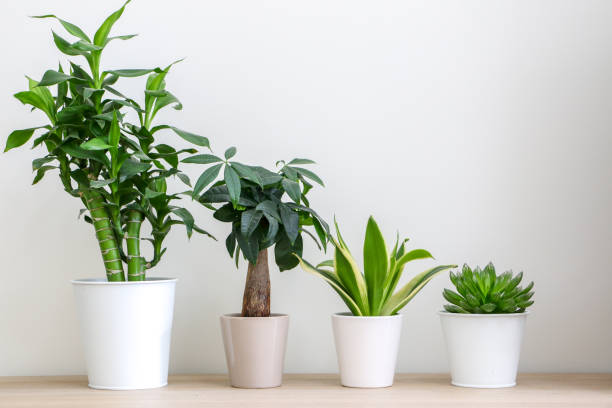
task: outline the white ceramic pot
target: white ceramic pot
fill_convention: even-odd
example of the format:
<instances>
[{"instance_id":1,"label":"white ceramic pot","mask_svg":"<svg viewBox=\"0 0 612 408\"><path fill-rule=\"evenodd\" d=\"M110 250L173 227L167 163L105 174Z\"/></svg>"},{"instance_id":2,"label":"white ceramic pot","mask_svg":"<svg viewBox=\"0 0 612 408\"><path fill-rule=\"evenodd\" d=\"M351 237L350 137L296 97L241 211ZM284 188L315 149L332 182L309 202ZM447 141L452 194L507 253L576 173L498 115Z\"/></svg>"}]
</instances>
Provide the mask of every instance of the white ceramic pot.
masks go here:
<instances>
[{"instance_id":1,"label":"white ceramic pot","mask_svg":"<svg viewBox=\"0 0 612 408\"><path fill-rule=\"evenodd\" d=\"M108 282L104 279L84 279L72 281L86 360L89 386L98 389L123 390L142 389L162 387L167 384L169 355L173 314L176 279L149 278L141 282Z\"/></svg>"},{"instance_id":2,"label":"white ceramic pot","mask_svg":"<svg viewBox=\"0 0 612 408\"><path fill-rule=\"evenodd\" d=\"M452 384L457 386L481 388L494 388L511 387L515 385L525 322L528 313L504 314L468 314L439 312L440 317L446 343L451 372Z\"/></svg>"},{"instance_id":3,"label":"white ceramic pot","mask_svg":"<svg viewBox=\"0 0 612 408\"><path fill-rule=\"evenodd\" d=\"M350 313L337 313L332 315L332 324L342 385L348 387L371 388L388 387L393 384L401 331L402 321L402 315L386 316L370 316L364 317L354 316Z\"/></svg>"},{"instance_id":4,"label":"white ceramic pot","mask_svg":"<svg viewBox=\"0 0 612 408\"><path fill-rule=\"evenodd\" d=\"M244 388L269 388L281 386L282 382L283 369L289 321L289 316L282 314L273 314L269 317L243 317L239 314L226 314L220 318L223 339L230 382L233 387Z\"/></svg>"}]
</instances>

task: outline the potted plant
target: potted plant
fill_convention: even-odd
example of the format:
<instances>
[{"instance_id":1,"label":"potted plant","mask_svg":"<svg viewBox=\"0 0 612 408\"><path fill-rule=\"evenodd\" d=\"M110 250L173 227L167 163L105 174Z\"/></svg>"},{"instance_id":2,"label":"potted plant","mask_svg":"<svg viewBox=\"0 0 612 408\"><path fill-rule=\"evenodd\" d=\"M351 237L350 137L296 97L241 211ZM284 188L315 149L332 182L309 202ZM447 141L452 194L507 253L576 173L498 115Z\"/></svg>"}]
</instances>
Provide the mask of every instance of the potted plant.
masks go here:
<instances>
[{"instance_id":1,"label":"potted plant","mask_svg":"<svg viewBox=\"0 0 612 408\"><path fill-rule=\"evenodd\" d=\"M340 296L349 309L349 313L336 313L332 315L332 325L334 334L342 385L349 387L371 388L392 386L393 382L401 329L402 317L398 313L436 274L457 266L453 265L436 266L417 275L396 292L396 288L407 263L414 260L433 258L429 252L423 249L417 249L406 252L405 244L407 240L399 242L399 235L390 255L380 229L374 219L370 217L367 224L363 250L364 273L360 271L336 223L336 238L328 237L335 248L334 259L323 262L316 267L300 258L301 267L306 271L322 277Z\"/></svg>"},{"instance_id":2,"label":"potted plant","mask_svg":"<svg viewBox=\"0 0 612 408\"><path fill-rule=\"evenodd\" d=\"M14 131L8 136L5 151L24 145L37 132L42 133L33 141L33 147L44 147L47 154L33 161L32 166L36 173L33 184L37 183L49 172L57 170L65 191L82 202L85 221L92 225L98 242L106 275L105 279L80 279L73 282L87 365L89 384L93 388L116 389L134 389L160 387L167 383L169 352L176 278L146 278L146 272L158 263L166 250L162 243L173 225L183 224L190 236L193 230L207 234L196 226L188 210L176 204L182 196L168 191L166 180L175 176L189 185L189 178L178 169L179 155L198 152L193 148L178 150L156 140L159 131L170 129L183 139L196 145L208 147L208 139L165 124L154 125L153 121L160 109L170 106L180 110L181 104L165 87L165 78L173 64L165 68L101 70L101 54L112 41L131 39L134 35L109 36L112 27L123 13L126 3L106 19L91 38L77 26L53 15L37 16L56 19L75 40L71 42L53 32L54 43L64 55L83 57L87 64L86 69L71 60L68 74L60 66L57 70L47 70L39 82L28 78L29 90L15 94L19 101L43 112L47 118L48 124ZM148 75L143 104L124 95L113 86L121 78L138 77ZM152 258L147 260L141 253L141 239L152 243ZM143 223L150 224L150 237L140 237ZM139 120L136 124L128 123L128 113Z\"/></svg>"},{"instance_id":3,"label":"potted plant","mask_svg":"<svg viewBox=\"0 0 612 408\"><path fill-rule=\"evenodd\" d=\"M493 264L489 263L484 269L477 268L473 270L466 264L458 274L450 273L450 278L457 292L445 288L442 295L450 303L444 306L445 311L439 311L451 368L452 384L465 387L490 388L510 387L516 385L516 377L525 322L528 313L526 309L533 304L532 297L533 282L529 283L524 289L519 285L523 276L522 272L515 276L509 271L497 275Z\"/></svg>"},{"instance_id":4,"label":"potted plant","mask_svg":"<svg viewBox=\"0 0 612 408\"><path fill-rule=\"evenodd\" d=\"M225 153L223 158L208 154L197 155L182 160L187 163L214 164L203 172L195 185L193 193L200 203L214 210L214 219L232 224L231 230L225 242L229 255L234 257L237 268L241 255L246 259L248 266L241 313L226 314L220 317L222 333L231 385L242 388L265 388L281 386L282 374L289 318L286 314L270 314L270 284L268 248L274 247L275 262L281 271L292 269L299 264L294 254L302 255L303 234L311 235L316 244L325 247L328 227L324 220L310 208L306 195L313 186L310 181L323 185L322 180L311 171L299 166L315 163L306 159L295 159L287 163L281 161L277 163L279 170L274 172L259 166L249 166L231 160L236 153L236 147L230 147ZM223 178L201 194L203 190L215 180L222 170ZM307 230L308 225L314 228L316 236Z\"/></svg>"}]
</instances>

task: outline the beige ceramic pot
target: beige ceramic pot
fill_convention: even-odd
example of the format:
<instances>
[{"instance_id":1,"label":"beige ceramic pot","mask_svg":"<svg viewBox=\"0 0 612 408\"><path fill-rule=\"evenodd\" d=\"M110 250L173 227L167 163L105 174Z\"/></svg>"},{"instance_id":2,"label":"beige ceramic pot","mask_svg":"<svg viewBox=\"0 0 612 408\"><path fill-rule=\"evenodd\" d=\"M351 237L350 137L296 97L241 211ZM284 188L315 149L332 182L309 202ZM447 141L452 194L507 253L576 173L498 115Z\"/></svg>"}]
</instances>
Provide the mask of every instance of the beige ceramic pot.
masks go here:
<instances>
[{"instance_id":1,"label":"beige ceramic pot","mask_svg":"<svg viewBox=\"0 0 612 408\"><path fill-rule=\"evenodd\" d=\"M281 386L289 320L288 315L280 314L273 314L269 317L243 317L238 314L228 314L220 317L223 340L231 386L241 388L269 388Z\"/></svg>"}]
</instances>

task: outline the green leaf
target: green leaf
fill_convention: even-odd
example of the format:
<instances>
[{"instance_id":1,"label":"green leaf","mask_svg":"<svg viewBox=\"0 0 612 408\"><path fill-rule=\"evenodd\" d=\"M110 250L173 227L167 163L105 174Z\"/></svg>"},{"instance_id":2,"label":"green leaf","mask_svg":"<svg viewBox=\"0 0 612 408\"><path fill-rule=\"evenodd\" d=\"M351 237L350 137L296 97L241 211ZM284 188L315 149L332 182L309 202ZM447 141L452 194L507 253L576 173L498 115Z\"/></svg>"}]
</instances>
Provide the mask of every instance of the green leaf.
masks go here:
<instances>
[{"instance_id":1,"label":"green leaf","mask_svg":"<svg viewBox=\"0 0 612 408\"><path fill-rule=\"evenodd\" d=\"M298 165L315 164L315 162L309 159L304 159L296 158L287 163L289 165Z\"/></svg>"},{"instance_id":2,"label":"green leaf","mask_svg":"<svg viewBox=\"0 0 612 408\"><path fill-rule=\"evenodd\" d=\"M237 215L239 212L233 209L233 204L229 203L222 206L217 210L213 213L213 217L218 220L222 222L233 222L238 219Z\"/></svg>"},{"instance_id":3,"label":"green leaf","mask_svg":"<svg viewBox=\"0 0 612 408\"><path fill-rule=\"evenodd\" d=\"M263 212L269 215L277 220L281 220L280 216L277 210L277 205L274 201L270 200L264 200L257 205L255 209Z\"/></svg>"},{"instance_id":4,"label":"green leaf","mask_svg":"<svg viewBox=\"0 0 612 408\"><path fill-rule=\"evenodd\" d=\"M381 315L394 315L400 310L434 277L440 272L457 267L456 265L441 265L425 271L417 275L404 286L394 294L386 301L381 310Z\"/></svg>"},{"instance_id":5,"label":"green leaf","mask_svg":"<svg viewBox=\"0 0 612 408\"><path fill-rule=\"evenodd\" d=\"M338 294L347 306L354 316L361 316L363 315L359 307L351 297L342 284L337 275L331 272L321 269L315 267L298 256L299 263L303 270L317 276L319 276L325 280Z\"/></svg>"},{"instance_id":6,"label":"green leaf","mask_svg":"<svg viewBox=\"0 0 612 408\"><path fill-rule=\"evenodd\" d=\"M173 213L181 218L186 228L188 237L191 237L194 226L194 219L192 215L189 211L184 208L170 208Z\"/></svg>"},{"instance_id":7,"label":"green leaf","mask_svg":"<svg viewBox=\"0 0 612 408\"><path fill-rule=\"evenodd\" d=\"M94 44L100 46L104 46L112 27L115 23L121 16L126 6L131 0L127 0L122 7L113 13L108 17L106 19L98 29L94 36Z\"/></svg>"},{"instance_id":8,"label":"green leaf","mask_svg":"<svg viewBox=\"0 0 612 408\"><path fill-rule=\"evenodd\" d=\"M81 55L87 55L87 52L79 49L72 46L69 42L58 35L53 31L52 32L54 42L58 50L64 54L72 56Z\"/></svg>"},{"instance_id":9,"label":"green leaf","mask_svg":"<svg viewBox=\"0 0 612 408\"><path fill-rule=\"evenodd\" d=\"M236 239L234 233L232 232L227 237L225 242L226 248L231 258L234 254L234 253L236 245Z\"/></svg>"},{"instance_id":10,"label":"green leaf","mask_svg":"<svg viewBox=\"0 0 612 408\"><path fill-rule=\"evenodd\" d=\"M69 75L52 70L47 70L44 74L40 82L38 82L37 86L47 86L56 84L64 82L71 80L71 81L84 82L82 79Z\"/></svg>"},{"instance_id":11,"label":"green leaf","mask_svg":"<svg viewBox=\"0 0 612 408\"><path fill-rule=\"evenodd\" d=\"M299 215L294 211L282 203L279 205L279 209L280 215L284 229L291 243L295 242L299 234Z\"/></svg>"},{"instance_id":12,"label":"green leaf","mask_svg":"<svg viewBox=\"0 0 612 408\"><path fill-rule=\"evenodd\" d=\"M53 122L54 120L53 116L54 112L54 108L53 103L51 98L51 106L43 98L40 94L34 91L25 91L14 94L14 97L24 104L32 106L40 110L46 114L49 119Z\"/></svg>"},{"instance_id":13,"label":"green leaf","mask_svg":"<svg viewBox=\"0 0 612 408\"><path fill-rule=\"evenodd\" d=\"M200 146L209 147L209 142L207 138L185 131L179 129L175 127L170 127L176 134L185 140L196 145Z\"/></svg>"},{"instance_id":14,"label":"green leaf","mask_svg":"<svg viewBox=\"0 0 612 408\"><path fill-rule=\"evenodd\" d=\"M98 188L106 186L116 181L115 177L110 179L104 180L95 180L90 182L90 187L94 188Z\"/></svg>"},{"instance_id":15,"label":"green leaf","mask_svg":"<svg viewBox=\"0 0 612 408\"><path fill-rule=\"evenodd\" d=\"M193 195L194 197L200 194L203 189L216 179L218 175L223 164L220 163L209 168L204 171L200 176L197 181L193 190Z\"/></svg>"},{"instance_id":16,"label":"green leaf","mask_svg":"<svg viewBox=\"0 0 612 408\"><path fill-rule=\"evenodd\" d=\"M237 173L229 166L225 166L224 173L224 179L227 186L228 192L231 200L234 206L238 205L238 201L240 197L241 191L241 185L239 177Z\"/></svg>"},{"instance_id":17,"label":"green leaf","mask_svg":"<svg viewBox=\"0 0 612 408\"><path fill-rule=\"evenodd\" d=\"M294 202L299 203L300 201L301 195L301 191L298 183L292 180L285 178L283 178L282 183L282 185L285 191Z\"/></svg>"},{"instance_id":18,"label":"green leaf","mask_svg":"<svg viewBox=\"0 0 612 408\"><path fill-rule=\"evenodd\" d=\"M314 181L319 184L319 185L324 186L324 182L314 173L310 170L298 167L293 167L300 175Z\"/></svg>"},{"instance_id":19,"label":"green leaf","mask_svg":"<svg viewBox=\"0 0 612 408\"><path fill-rule=\"evenodd\" d=\"M237 162L229 162L235 171L236 170L239 175L244 178L255 183L264 189L263 181L259 174L249 166L247 166Z\"/></svg>"},{"instance_id":20,"label":"green leaf","mask_svg":"<svg viewBox=\"0 0 612 408\"><path fill-rule=\"evenodd\" d=\"M363 251L364 267L364 274L370 307L370 314L377 315L384 298L384 285L387 277L388 265L388 254L384 238L375 220L370 216L367 225Z\"/></svg>"},{"instance_id":21,"label":"green leaf","mask_svg":"<svg viewBox=\"0 0 612 408\"><path fill-rule=\"evenodd\" d=\"M161 68L153 68L151 69L126 69L112 70L104 71L105 74L109 74L120 77L137 77L142 76L148 74L152 72L161 72Z\"/></svg>"},{"instance_id":22,"label":"green leaf","mask_svg":"<svg viewBox=\"0 0 612 408\"><path fill-rule=\"evenodd\" d=\"M252 209L242 212L241 217L241 233L243 236L250 237L257 227L263 216L263 212Z\"/></svg>"},{"instance_id":23,"label":"green leaf","mask_svg":"<svg viewBox=\"0 0 612 408\"><path fill-rule=\"evenodd\" d=\"M46 165L41 167L37 170L37 173L32 183L32 185L37 184L44 176L47 171L53 169L58 168L55 166Z\"/></svg>"},{"instance_id":24,"label":"green leaf","mask_svg":"<svg viewBox=\"0 0 612 408\"><path fill-rule=\"evenodd\" d=\"M162 158L164 160L174 168L177 168L178 164L178 157L175 149L169 145L163 144L159 144L155 146L156 150L163 155Z\"/></svg>"},{"instance_id":25,"label":"green leaf","mask_svg":"<svg viewBox=\"0 0 612 408\"><path fill-rule=\"evenodd\" d=\"M32 136L37 129L45 127L41 126L39 127L17 130L13 131L9 136L7 140L4 152L6 152L14 148L21 146L27 142Z\"/></svg>"},{"instance_id":26,"label":"green leaf","mask_svg":"<svg viewBox=\"0 0 612 408\"><path fill-rule=\"evenodd\" d=\"M49 18L53 18L59 21L66 30L70 34L83 40L88 42L92 42L87 35L77 26L73 24L61 19L54 15L50 15L31 16L31 18L42 19Z\"/></svg>"},{"instance_id":27,"label":"green leaf","mask_svg":"<svg viewBox=\"0 0 612 408\"><path fill-rule=\"evenodd\" d=\"M80 146L82 149L89 150L105 150L110 148L112 147L103 140L104 139L98 138L94 138L81 144Z\"/></svg>"},{"instance_id":28,"label":"green leaf","mask_svg":"<svg viewBox=\"0 0 612 408\"><path fill-rule=\"evenodd\" d=\"M358 305L363 315L369 315L369 305L365 280L359 269L356 262L348 250L334 242L335 246L334 269L343 285L347 290L351 297Z\"/></svg>"},{"instance_id":29,"label":"green leaf","mask_svg":"<svg viewBox=\"0 0 612 408\"><path fill-rule=\"evenodd\" d=\"M285 235L281 235L280 240L276 243L274 251L275 251L275 261L280 270L281 271L293 269L299 264L299 260L295 255L302 257L303 243L300 235L292 245L289 240Z\"/></svg>"},{"instance_id":30,"label":"green leaf","mask_svg":"<svg viewBox=\"0 0 612 408\"><path fill-rule=\"evenodd\" d=\"M137 160L131 159L128 159L123 162L119 172L119 177L120 183L131 177L140 174L149 170L153 166L149 163L144 163Z\"/></svg>"},{"instance_id":31,"label":"green leaf","mask_svg":"<svg viewBox=\"0 0 612 408\"><path fill-rule=\"evenodd\" d=\"M244 255L251 264L255 265L257 260L259 249L259 245L258 240L256 234L251 235L251 237L247 237L240 233L240 231L234 231L236 235L237 242L239 247L242 251Z\"/></svg>"},{"instance_id":32,"label":"green leaf","mask_svg":"<svg viewBox=\"0 0 612 408\"><path fill-rule=\"evenodd\" d=\"M236 156L235 155L237 151L236 147L232 146L225 151L224 155L227 160L228 160L234 156Z\"/></svg>"},{"instance_id":33,"label":"green leaf","mask_svg":"<svg viewBox=\"0 0 612 408\"><path fill-rule=\"evenodd\" d=\"M128 40L137 36L139 34L132 34L130 35L124 35L108 37L105 41L103 45L104 48L110 41L117 39L122 40Z\"/></svg>"},{"instance_id":34,"label":"green leaf","mask_svg":"<svg viewBox=\"0 0 612 408\"><path fill-rule=\"evenodd\" d=\"M45 164L50 162L57 159L55 158L57 157L48 156L32 160L32 170L35 171L37 170Z\"/></svg>"},{"instance_id":35,"label":"green leaf","mask_svg":"<svg viewBox=\"0 0 612 408\"><path fill-rule=\"evenodd\" d=\"M206 164L222 162L223 160L220 158L216 156L209 154L200 154L192 156L191 156L181 160L181 162L186 163L202 164Z\"/></svg>"}]
</instances>

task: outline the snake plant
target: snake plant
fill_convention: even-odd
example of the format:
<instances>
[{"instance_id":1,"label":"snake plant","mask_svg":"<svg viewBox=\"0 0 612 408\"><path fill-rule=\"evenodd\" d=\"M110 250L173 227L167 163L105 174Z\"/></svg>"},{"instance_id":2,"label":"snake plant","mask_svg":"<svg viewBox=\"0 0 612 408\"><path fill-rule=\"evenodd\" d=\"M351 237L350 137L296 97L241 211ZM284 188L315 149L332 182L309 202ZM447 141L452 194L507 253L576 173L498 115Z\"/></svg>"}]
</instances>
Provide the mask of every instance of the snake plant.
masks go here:
<instances>
[{"instance_id":1,"label":"snake plant","mask_svg":"<svg viewBox=\"0 0 612 408\"><path fill-rule=\"evenodd\" d=\"M209 147L208 139L166 124L154 124L155 117L162 108L170 106L178 110L183 106L166 88L165 78L174 63L163 68L143 69L101 69L101 58L104 50L116 40L128 40L136 35L110 36L111 29L123 13L128 2L107 17L92 38L76 25L50 14L34 17L41 19L55 19L74 39L69 41L53 31L53 41L60 52L70 57L81 58L88 64L85 68L74 61L69 61L70 70L66 74L61 64L57 70L47 70L39 81L28 78L29 89L14 95L20 102L44 113L48 122L39 126L13 131L6 142L5 152L27 143L37 132L42 133L33 141L33 147L44 147L47 154L34 160L31 166L36 173L32 184L38 183L48 171L58 171L60 180L66 192L83 202L86 221L94 226L108 281L125 281L124 264L127 264L127 279L131 281L145 280L145 271L158 263L164 253L163 242L172 226L183 223L189 236L193 231L208 234L195 225L193 217L188 210L175 204L181 197L180 193L168 193L166 179L175 176L190 186L189 178L178 169L179 155L198 152L193 148L178 150L165 143L159 143L157 137L167 128L189 143L203 147ZM142 77L148 75L141 103L121 93L113 86L122 78ZM141 239L150 241L153 247L153 257L148 261L140 254ZM141 226L145 221L151 225L151 237L141 238ZM128 114L138 119L136 125L127 121Z\"/></svg>"},{"instance_id":2,"label":"snake plant","mask_svg":"<svg viewBox=\"0 0 612 408\"><path fill-rule=\"evenodd\" d=\"M450 279L457 290L457 293L449 289L444 289L443 296L450 303L444 306L445 310L452 313L484 314L491 313L521 313L534 303L531 299L534 293L532 289L535 283L529 283L524 289L519 285L523 276L522 272L515 276L509 270L497 276L493 263L489 263L483 270L477 266L473 271L468 265L464 265L461 272L455 274L450 272Z\"/></svg>"},{"instance_id":3,"label":"snake plant","mask_svg":"<svg viewBox=\"0 0 612 408\"><path fill-rule=\"evenodd\" d=\"M362 273L344 240L336 223L336 239L330 235L329 239L335 248L334 260L325 261L315 266L298 257L302 268L306 271L321 277L337 292L354 316L381 316L396 315L434 276L443 271L457 266L455 265L441 265L427 270L417 275L397 291L395 291L407 263L419 259L434 258L429 252L423 249L416 249L406 252L406 239L400 243L398 235L395 245L389 254L385 241L379 228L374 219L370 217L367 224L363 252L364 269Z\"/></svg>"},{"instance_id":4,"label":"snake plant","mask_svg":"<svg viewBox=\"0 0 612 408\"><path fill-rule=\"evenodd\" d=\"M326 246L328 227L325 221L312 209L306 196L316 182L323 187L323 182L315 173L301 166L315 163L307 159L294 159L288 162L278 161L278 171L272 171L260 166L249 166L233 160L237 148L231 147L224 153L224 158L209 154L195 155L182 160L186 163L211 164L199 178L192 193L199 202L214 211L214 219L231 224L232 228L226 240L226 247L229 255L234 257L237 268L241 253L248 262L248 269L243 299L242 317L265 317L270 315L270 285L268 259L268 248L274 247L275 262L281 271L297 267L298 261L292 254L302 255L303 242L302 235L307 234L319 245ZM224 175L218 182L213 183L220 173ZM317 236L309 231L307 227L312 227ZM212 182L212 187L201 193Z\"/></svg>"}]
</instances>

